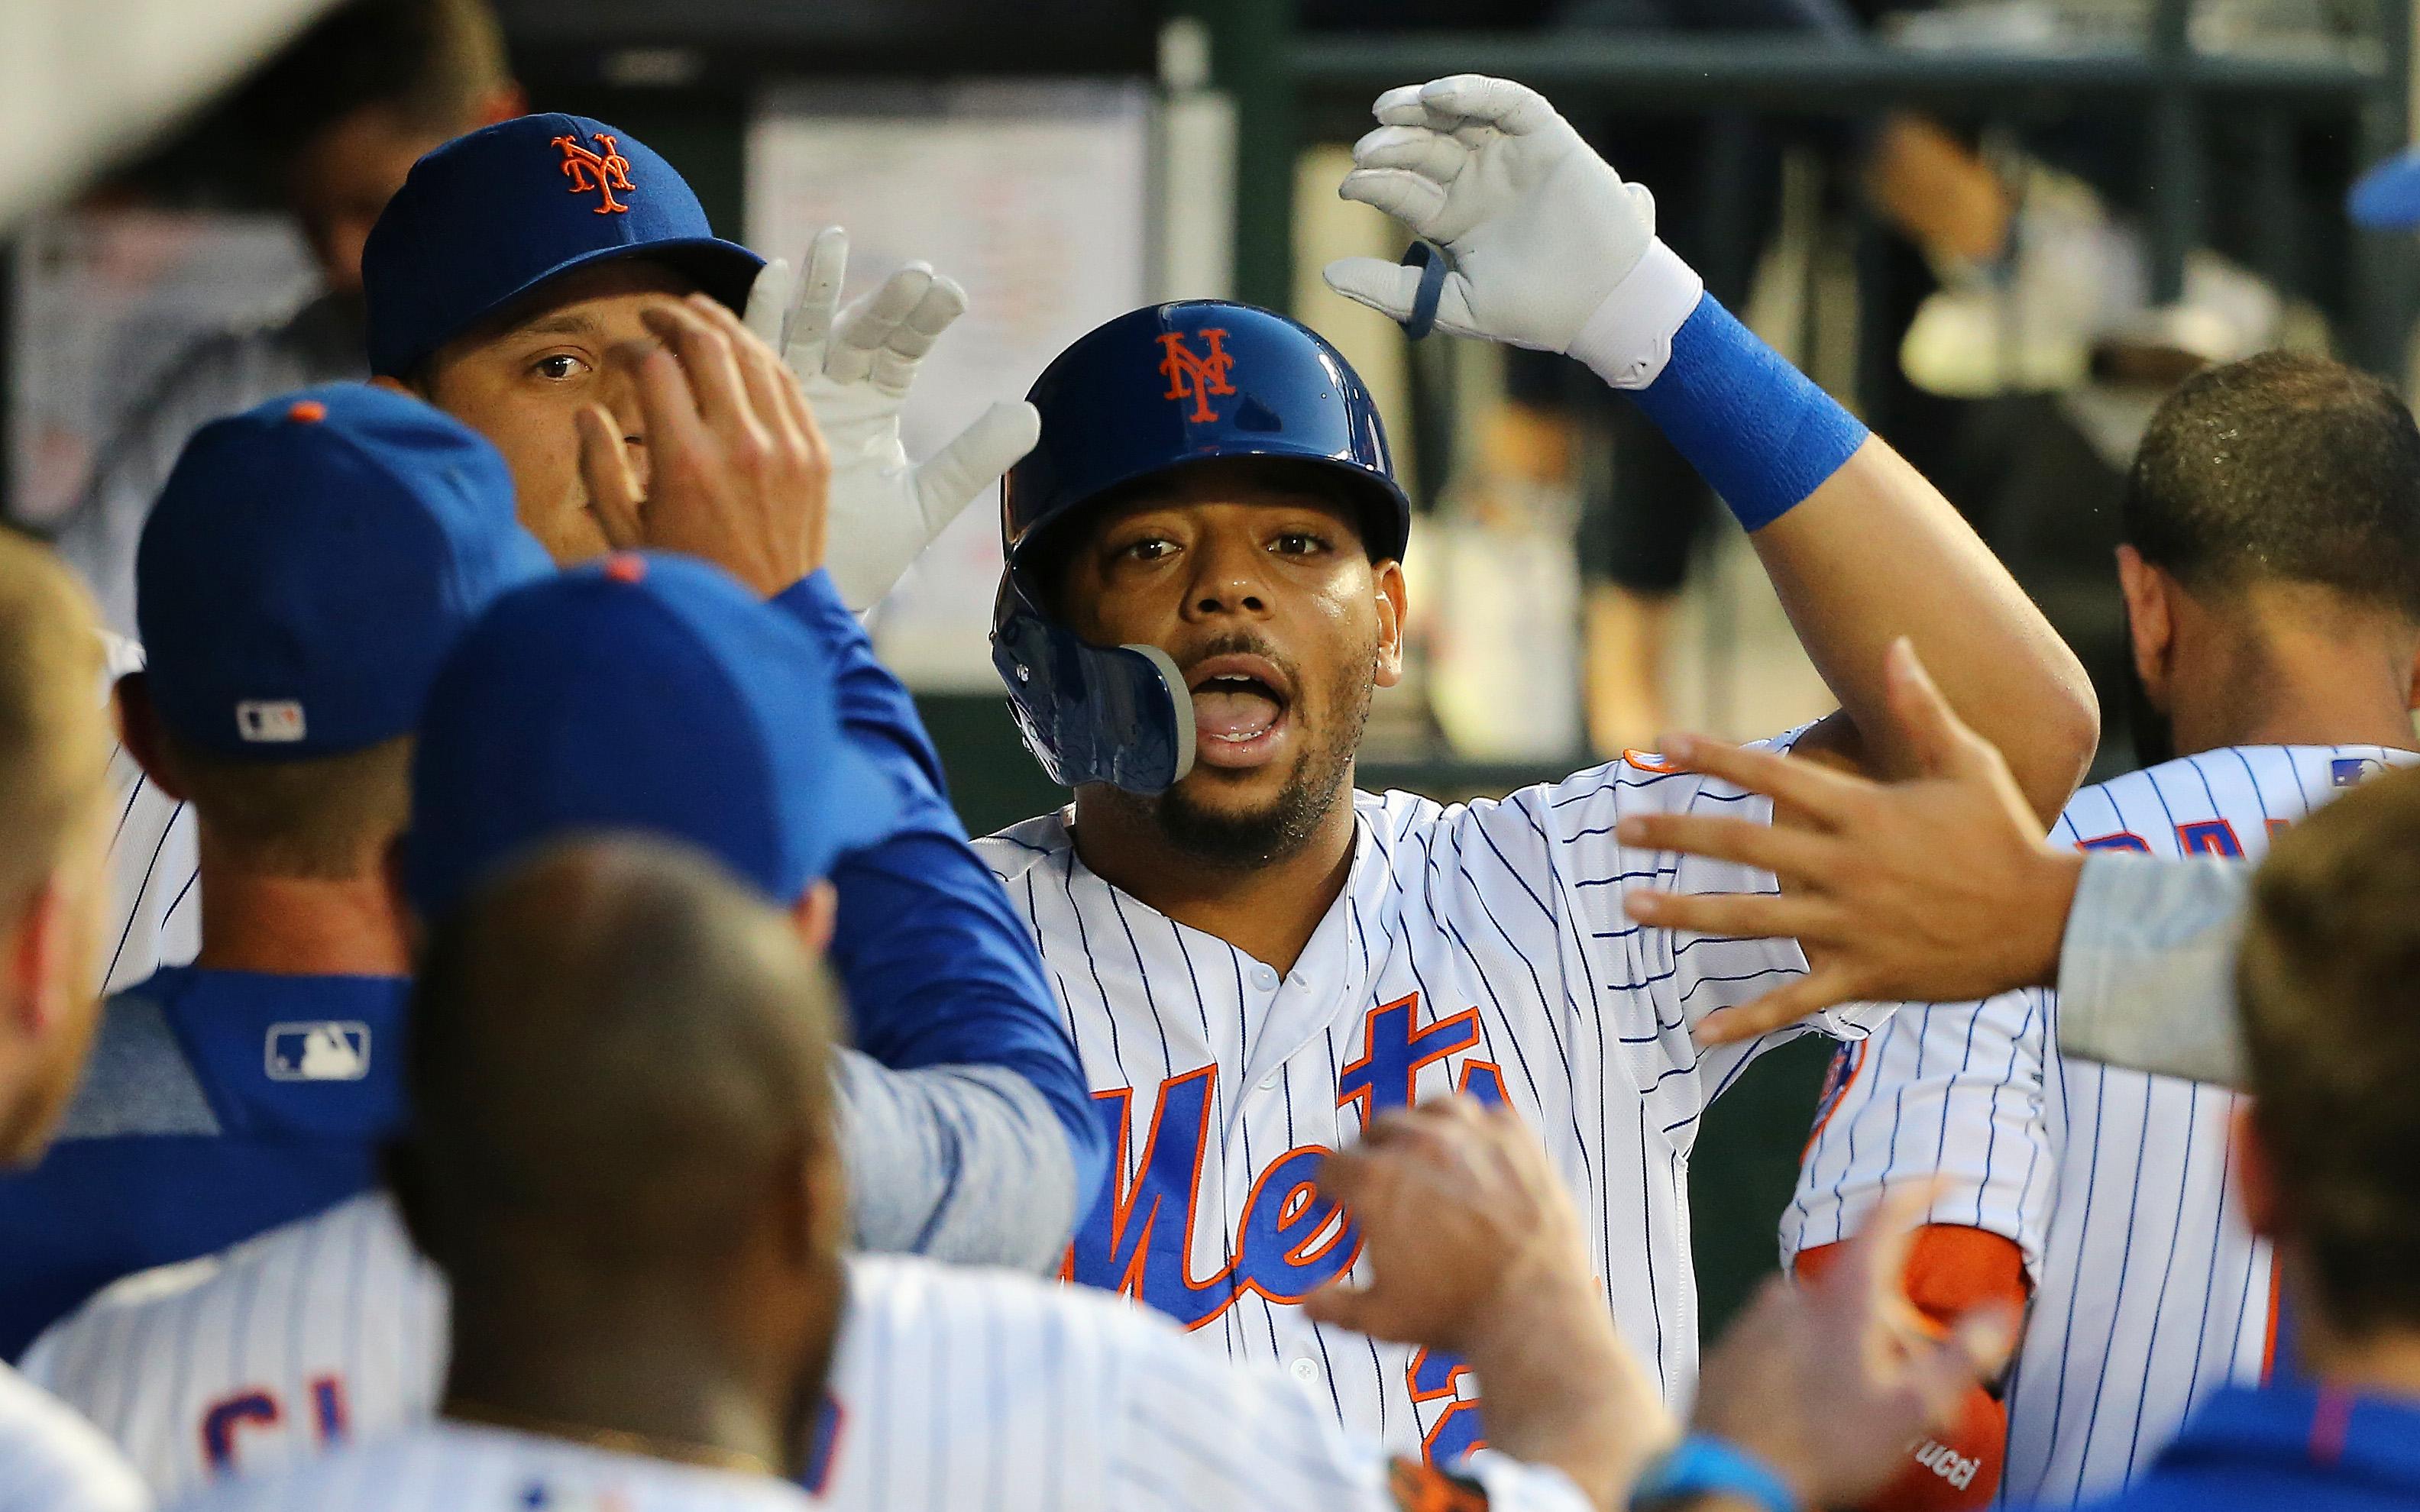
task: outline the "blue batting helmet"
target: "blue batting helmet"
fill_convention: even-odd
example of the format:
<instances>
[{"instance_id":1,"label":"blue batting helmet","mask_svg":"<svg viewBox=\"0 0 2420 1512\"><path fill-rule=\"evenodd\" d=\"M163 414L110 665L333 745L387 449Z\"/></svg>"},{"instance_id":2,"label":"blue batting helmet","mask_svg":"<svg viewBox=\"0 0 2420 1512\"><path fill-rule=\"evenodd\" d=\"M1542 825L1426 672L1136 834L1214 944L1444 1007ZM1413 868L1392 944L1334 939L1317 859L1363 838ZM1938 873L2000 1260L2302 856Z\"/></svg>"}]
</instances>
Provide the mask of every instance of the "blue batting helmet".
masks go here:
<instances>
[{"instance_id":1,"label":"blue batting helmet","mask_svg":"<svg viewBox=\"0 0 2420 1512\"><path fill-rule=\"evenodd\" d=\"M1365 385L1333 346L1281 314L1223 301L1192 301L1146 307L1117 317L1078 339L1050 364L1027 395L1041 412L1040 442L1006 477L1002 491L1002 540L1007 563L994 613L993 656L1027 743L1053 780L1071 787L1101 781L1143 794L1161 792L1189 772L1196 748L1190 698L1172 657L1153 646L1095 647L1085 643L1049 613L1051 570L1068 522L1114 489L1222 456L1280 458L1327 471L1360 499L1364 541L1373 562L1401 558L1408 539L1410 509L1394 474L1381 419Z\"/></svg>"}]
</instances>

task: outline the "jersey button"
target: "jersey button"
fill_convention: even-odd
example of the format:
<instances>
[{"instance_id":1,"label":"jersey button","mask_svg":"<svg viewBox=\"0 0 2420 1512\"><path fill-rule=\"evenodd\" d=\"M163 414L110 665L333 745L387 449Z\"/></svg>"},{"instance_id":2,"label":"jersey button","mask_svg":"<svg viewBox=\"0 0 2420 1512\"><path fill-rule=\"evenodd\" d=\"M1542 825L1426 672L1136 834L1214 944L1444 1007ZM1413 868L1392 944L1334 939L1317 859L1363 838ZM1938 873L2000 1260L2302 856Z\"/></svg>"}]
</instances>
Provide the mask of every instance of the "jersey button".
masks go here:
<instances>
[{"instance_id":1,"label":"jersey button","mask_svg":"<svg viewBox=\"0 0 2420 1512\"><path fill-rule=\"evenodd\" d=\"M1273 1071L1260 1079L1257 1085L1259 1091L1275 1091L1280 1083L1280 1072Z\"/></svg>"},{"instance_id":2,"label":"jersey button","mask_svg":"<svg viewBox=\"0 0 2420 1512\"><path fill-rule=\"evenodd\" d=\"M1295 1380L1307 1385L1315 1384L1318 1375L1318 1367L1312 1360L1305 1357L1294 1359L1290 1367L1291 1373Z\"/></svg>"},{"instance_id":3,"label":"jersey button","mask_svg":"<svg viewBox=\"0 0 2420 1512\"><path fill-rule=\"evenodd\" d=\"M1264 964L1255 965L1252 975L1253 983L1263 990L1273 990L1279 985L1279 977L1277 971Z\"/></svg>"}]
</instances>

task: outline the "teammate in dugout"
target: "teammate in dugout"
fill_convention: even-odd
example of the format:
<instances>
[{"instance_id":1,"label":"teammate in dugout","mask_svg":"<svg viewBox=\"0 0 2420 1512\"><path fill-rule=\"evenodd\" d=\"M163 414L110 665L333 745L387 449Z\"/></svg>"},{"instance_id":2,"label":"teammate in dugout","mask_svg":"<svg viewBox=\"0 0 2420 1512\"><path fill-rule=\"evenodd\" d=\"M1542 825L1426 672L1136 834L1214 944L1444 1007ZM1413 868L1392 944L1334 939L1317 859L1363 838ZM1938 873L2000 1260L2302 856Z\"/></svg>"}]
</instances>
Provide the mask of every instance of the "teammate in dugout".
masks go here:
<instances>
[{"instance_id":1,"label":"teammate in dugout","mask_svg":"<svg viewBox=\"0 0 2420 1512\"><path fill-rule=\"evenodd\" d=\"M2292 1355L2281 1335L2275 1258L2229 1179L2228 1135L2242 1102L2222 1088L2069 1061L2055 1042L2055 997L2031 989L1983 1001L1910 1009L1835 1065L1836 1090L1806 1152L1796 1198L1781 1223L1782 1250L1804 1273L1827 1263L1833 1243L1891 1186L1938 1181L1913 1279L1918 1303L1952 1314L1984 1298L2033 1295L2031 1324L2008 1389L2003 1477L1999 1425L1983 1413L1900 1489L1980 1506L1998 1482L2010 1501L2059 1506L2113 1494L2144 1472L2199 1399L2229 1383L2253 1384ZM2051 839L2086 851L2258 858L2280 830L2378 772L2417 760L2411 712L2420 693L2420 433L2407 406L2381 382L2323 359L2273 352L2196 375L2160 408L2140 445L2123 501L2118 563L2140 682L2176 757L2076 794Z\"/></svg>"},{"instance_id":2,"label":"teammate in dugout","mask_svg":"<svg viewBox=\"0 0 2420 1512\"><path fill-rule=\"evenodd\" d=\"M397 1154L396 1185L425 1261L401 1249L417 1316L449 1318L450 1356L434 1418L374 1430L307 1462L218 1483L189 1504L214 1512L302 1505L390 1512L475 1506L673 1508L1169 1508L1426 1512L1441 1507L1614 1512L1741 1487L1828 1502L1866 1485L1889 1450L2006 1349L2005 1317L1931 1346L1893 1333L1897 1246L1871 1241L1832 1283L1767 1296L1712 1372L1704 1418L1763 1459L1761 1471L1712 1437L1683 1440L1598 1302L1578 1216L1535 1143L1512 1118L1463 1100L1388 1114L1319 1179L1359 1214L1383 1278L1335 1302L1373 1333L1454 1343L1490 1381L1500 1451L1449 1476L1350 1432L1280 1372L1202 1355L1171 1321L1094 1293L918 1260L842 1256L844 1188L828 1107L830 988L757 887L661 841L609 833L536 847L492 872L447 914L421 964L411 1049L413 1134ZM1821 1377L1824 1433L1804 1433L1810 1417Z\"/></svg>"},{"instance_id":3,"label":"teammate in dugout","mask_svg":"<svg viewBox=\"0 0 2420 1512\"><path fill-rule=\"evenodd\" d=\"M1794 943L1683 937L1624 918L1624 888L1657 880L1684 891L1771 890L1771 875L1617 844L1613 824L1639 810L1765 812L1753 795L1632 756L1554 785L1466 807L1353 792L1354 756L1373 689L1400 672L1409 513L1365 390L1333 347L1288 319L1233 304L1191 301L1131 313L1079 339L1036 382L1042 440L1007 479L996 658L1033 750L1075 803L979 843L1040 943L1117 1152L1114 1189L1079 1229L1063 1273L1135 1295L1233 1354L1280 1365L1330 1401L1347 1426L1445 1460L1481 1438L1471 1376L1452 1358L1356 1335L1304 1299L1357 1263L1357 1241L1309 1185L1319 1157L1387 1110L1461 1090L1516 1108L1580 1201L1606 1304L1673 1401L1690 1392L1699 1350L1683 1176L1698 1117L1755 1050L1695 1046L1693 1022L1810 967ZM2098 716L2076 661L1947 502L1887 448L1742 328L1653 236L1652 198L1595 157L1544 100L1516 83L1465 76L1388 92L1342 193L1388 210L1444 251L1437 328L1575 354L1637 400L1739 513L1842 713L1775 742L1805 759L1895 773L1910 761L1884 716L1884 648L1904 635L1922 645L1954 701L2000 742L2035 812L2055 814L2094 749ZM1337 289L1401 318L1419 316L1419 270L1353 260L1327 270ZM1852 1036L1872 1020L1843 1013L1823 1026Z\"/></svg>"}]
</instances>

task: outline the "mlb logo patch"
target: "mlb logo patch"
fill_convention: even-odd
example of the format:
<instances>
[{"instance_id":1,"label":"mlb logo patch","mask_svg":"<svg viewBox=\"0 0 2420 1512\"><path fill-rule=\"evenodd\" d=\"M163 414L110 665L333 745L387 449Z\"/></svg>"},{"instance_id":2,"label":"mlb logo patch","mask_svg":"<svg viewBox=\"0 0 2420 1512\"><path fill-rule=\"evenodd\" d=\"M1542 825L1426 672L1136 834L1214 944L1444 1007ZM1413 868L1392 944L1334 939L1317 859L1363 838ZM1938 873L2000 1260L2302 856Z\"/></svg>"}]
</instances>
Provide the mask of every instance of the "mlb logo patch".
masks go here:
<instances>
[{"instance_id":1,"label":"mlb logo patch","mask_svg":"<svg viewBox=\"0 0 2420 1512\"><path fill-rule=\"evenodd\" d=\"M305 726L303 708L298 701L247 701L237 703L236 716L240 738L251 743L295 743L304 739Z\"/></svg>"},{"instance_id":2,"label":"mlb logo patch","mask_svg":"<svg viewBox=\"0 0 2420 1512\"><path fill-rule=\"evenodd\" d=\"M353 1081L365 1078L370 1064L371 1036L368 1025L354 1020L272 1024L268 1032L265 1052L265 1072L271 1080L316 1082Z\"/></svg>"},{"instance_id":3,"label":"mlb logo patch","mask_svg":"<svg viewBox=\"0 0 2420 1512\"><path fill-rule=\"evenodd\" d=\"M2388 770L2387 763L2374 757L2334 758L2330 764L2332 786L2349 789Z\"/></svg>"}]
</instances>

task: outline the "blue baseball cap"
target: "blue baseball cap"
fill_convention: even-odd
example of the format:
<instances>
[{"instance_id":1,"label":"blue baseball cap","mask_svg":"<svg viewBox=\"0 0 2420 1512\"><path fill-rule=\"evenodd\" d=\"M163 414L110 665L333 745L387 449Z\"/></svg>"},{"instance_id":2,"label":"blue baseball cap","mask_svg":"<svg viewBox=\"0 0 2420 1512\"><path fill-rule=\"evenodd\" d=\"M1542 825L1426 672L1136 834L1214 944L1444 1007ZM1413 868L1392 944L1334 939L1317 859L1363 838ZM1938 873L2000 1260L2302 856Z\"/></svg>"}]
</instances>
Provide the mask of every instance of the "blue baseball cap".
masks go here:
<instances>
[{"instance_id":1,"label":"blue baseball cap","mask_svg":"<svg viewBox=\"0 0 2420 1512\"><path fill-rule=\"evenodd\" d=\"M477 432L417 399L368 384L334 383L296 392L205 425L187 442L143 530L136 561L137 616L151 702L174 735L206 750L270 760L313 758L362 748L412 731L437 667L457 639L502 592L555 571L545 550L516 520L514 484L503 456Z\"/></svg>"},{"instance_id":2,"label":"blue baseball cap","mask_svg":"<svg viewBox=\"0 0 2420 1512\"><path fill-rule=\"evenodd\" d=\"M743 246L715 237L694 192L668 162L632 136L588 117L551 114L518 117L468 133L422 156L376 222L362 253L372 373L399 378L409 374L445 343L470 331L550 279L605 261L639 255L671 265L734 311L741 311L763 260Z\"/></svg>"},{"instance_id":3,"label":"blue baseball cap","mask_svg":"<svg viewBox=\"0 0 2420 1512\"><path fill-rule=\"evenodd\" d=\"M2398 155L2373 166L2357 180L2348 194L2348 211L2356 224L2374 229L2420 227L2420 148Z\"/></svg>"},{"instance_id":4,"label":"blue baseball cap","mask_svg":"<svg viewBox=\"0 0 2420 1512\"><path fill-rule=\"evenodd\" d=\"M896 789L840 728L830 659L802 626L713 566L678 555L619 553L505 594L458 644L432 687L416 748L406 872L410 899L424 918L437 919L495 864L525 846L577 831L634 829L701 847L780 905L793 903L845 853L876 841L896 827L901 806Z\"/></svg>"}]
</instances>

